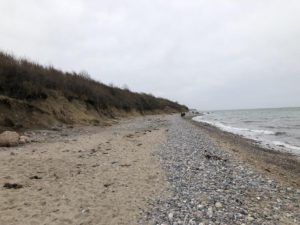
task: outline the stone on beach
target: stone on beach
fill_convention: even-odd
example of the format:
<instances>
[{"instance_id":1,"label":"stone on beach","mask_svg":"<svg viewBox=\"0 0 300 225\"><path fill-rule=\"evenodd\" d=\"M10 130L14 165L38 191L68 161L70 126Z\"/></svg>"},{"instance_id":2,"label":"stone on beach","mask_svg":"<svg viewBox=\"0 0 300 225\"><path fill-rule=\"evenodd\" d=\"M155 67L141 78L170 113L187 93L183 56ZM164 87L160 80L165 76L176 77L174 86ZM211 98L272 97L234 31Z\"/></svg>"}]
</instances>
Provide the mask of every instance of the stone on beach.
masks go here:
<instances>
[{"instance_id":1,"label":"stone on beach","mask_svg":"<svg viewBox=\"0 0 300 225\"><path fill-rule=\"evenodd\" d=\"M20 137L18 133L16 132L10 131L6 131L0 134L0 147L13 147L18 145L19 143L19 139Z\"/></svg>"},{"instance_id":2,"label":"stone on beach","mask_svg":"<svg viewBox=\"0 0 300 225\"><path fill-rule=\"evenodd\" d=\"M24 136L20 136L19 141L20 144L24 144L29 143L31 142L29 138L30 137Z\"/></svg>"},{"instance_id":3,"label":"stone on beach","mask_svg":"<svg viewBox=\"0 0 300 225\"><path fill-rule=\"evenodd\" d=\"M222 203L218 202L216 202L215 205L216 208L222 208L223 207Z\"/></svg>"}]
</instances>

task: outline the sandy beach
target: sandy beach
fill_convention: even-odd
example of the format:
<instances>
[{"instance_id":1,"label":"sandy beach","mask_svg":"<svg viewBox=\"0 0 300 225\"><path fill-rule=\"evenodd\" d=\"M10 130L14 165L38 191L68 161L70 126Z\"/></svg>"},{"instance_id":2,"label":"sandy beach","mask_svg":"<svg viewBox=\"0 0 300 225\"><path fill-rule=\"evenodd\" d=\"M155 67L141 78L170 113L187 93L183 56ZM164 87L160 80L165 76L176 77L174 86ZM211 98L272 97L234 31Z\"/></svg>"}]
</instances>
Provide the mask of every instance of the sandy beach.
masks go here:
<instances>
[{"instance_id":1,"label":"sandy beach","mask_svg":"<svg viewBox=\"0 0 300 225\"><path fill-rule=\"evenodd\" d=\"M295 156L263 150L242 139L182 118L178 114L170 115L147 116L121 120L116 124L109 127L90 126L61 127L51 130L33 131L27 132L34 142L23 146L0 149L0 224L12 225L49 224L107 225L120 224L191 224L300 224L300 212L299 161ZM3 187L7 183L21 185L14 188Z\"/></svg>"},{"instance_id":2,"label":"sandy beach","mask_svg":"<svg viewBox=\"0 0 300 225\"><path fill-rule=\"evenodd\" d=\"M105 128L97 127L82 127L54 129L56 131L38 131L30 132L31 136L35 142L21 147L13 148L0 148L0 181L1 185L0 194L0 224L39 224L138 224L141 211L148 207L148 200L164 194L167 184L158 159L154 156L157 149L166 139L166 132L163 117L149 117L126 120L117 125ZM3 183L20 183L24 188L16 189L2 189Z\"/></svg>"}]
</instances>

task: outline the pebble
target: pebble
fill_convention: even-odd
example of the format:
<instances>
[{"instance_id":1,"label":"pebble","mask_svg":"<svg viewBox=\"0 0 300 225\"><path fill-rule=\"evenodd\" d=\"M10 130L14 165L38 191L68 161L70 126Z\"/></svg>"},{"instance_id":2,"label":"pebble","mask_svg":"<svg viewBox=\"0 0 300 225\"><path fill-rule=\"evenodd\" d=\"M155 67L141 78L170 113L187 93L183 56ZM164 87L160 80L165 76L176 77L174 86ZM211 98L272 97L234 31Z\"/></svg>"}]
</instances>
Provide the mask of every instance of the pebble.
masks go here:
<instances>
[{"instance_id":1,"label":"pebble","mask_svg":"<svg viewBox=\"0 0 300 225\"><path fill-rule=\"evenodd\" d=\"M215 205L216 208L222 208L223 207L222 203L218 202L216 202Z\"/></svg>"},{"instance_id":2,"label":"pebble","mask_svg":"<svg viewBox=\"0 0 300 225\"><path fill-rule=\"evenodd\" d=\"M173 221L173 218L174 214L173 213L169 213L168 217L170 221Z\"/></svg>"},{"instance_id":3,"label":"pebble","mask_svg":"<svg viewBox=\"0 0 300 225\"><path fill-rule=\"evenodd\" d=\"M207 211L207 215L211 218L213 215L213 211L212 207L209 207Z\"/></svg>"},{"instance_id":4,"label":"pebble","mask_svg":"<svg viewBox=\"0 0 300 225\"><path fill-rule=\"evenodd\" d=\"M148 224L149 220L153 224L201 225L216 224L253 224L251 223L269 225L278 224L278 221L285 221L288 214L289 220L294 222L294 224L300 224L300 214L290 212L300 212L299 203L300 195L299 190L287 187L261 174L249 166L235 159L225 151L216 146L206 132L177 115L164 117L167 120L165 129L168 129L168 141L157 152L156 156L160 161L163 169L167 177L171 193L169 197L151 200L151 208L145 212L143 220L140 224ZM212 157L205 157L208 155Z\"/></svg>"},{"instance_id":5,"label":"pebble","mask_svg":"<svg viewBox=\"0 0 300 225\"><path fill-rule=\"evenodd\" d=\"M255 219L253 217L249 216L247 218L248 221L253 221Z\"/></svg>"}]
</instances>

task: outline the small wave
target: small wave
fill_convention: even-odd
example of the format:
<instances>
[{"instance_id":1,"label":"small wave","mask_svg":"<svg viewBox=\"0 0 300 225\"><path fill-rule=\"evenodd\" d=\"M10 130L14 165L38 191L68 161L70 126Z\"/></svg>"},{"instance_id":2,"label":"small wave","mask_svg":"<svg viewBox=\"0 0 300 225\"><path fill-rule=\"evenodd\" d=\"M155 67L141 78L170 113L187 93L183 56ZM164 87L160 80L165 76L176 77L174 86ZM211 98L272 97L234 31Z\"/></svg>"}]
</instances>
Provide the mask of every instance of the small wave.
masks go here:
<instances>
[{"instance_id":1,"label":"small wave","mask_svg":"<svg viewBox=\"0 0 300 225\"><path fill-rule=\"evenodd\" d=\"M276 135L276 133L272 131L264 130L251 130L249 129L250 132L252 132L260 134L272 135Z\"/></svg>"},{"instance_id":2,"label":"small wave","mask_svg":"<svg viewBox=\"0 0 300 225\"><path fill-rule=\"evenodd\" d=\"M196 117L192 119L199 122L201 122L206 123L212 125L221 129L225 131L241 135L245 135L245 133L253 133L258 134L271 135L275 135L275 132L267 130L255 130L244 128L233 127L231 126L225 125L219 122L215 122L204 120L200 117Z\"/></svg>"},{"instance_id":3,"label":"small wave","mask_svg":"<svg viewBox=\"0 0 300 225\"><path fill-rule=\"evenodd\" d=\"M300 147L288 144L283 142L277 141L273 141L273 144L276 146L289 149L294 150L300 151Z\"/></svg>"},{"instance_id":4,"label":"small wave","mask_svg":"<svg viewBox=\"0 0 300 225\"><path fill-rule=\"evenodd\" d=\"M245 123L255 123L257 121L245 120L247 121L242 121Z\"/></svg>"},{"instance_id":5,"label":"small wave","mask_svg":"<svg viewBox=\"0 0 300 225\"><path fill-rule=\"evenodd\" d=\"M275 132L275 136L280 136L288 134L285 132Z\"/></svg>"},{"instance_id":6,"label":"small wave","mask_svg":"<svg viewBox=\"0 0 300 225\"><path fill-rule=\"evenodd\" d=\"M277 128L273 126L263 126L268 129L272 129Z\"/></svg>"}]
</instances>

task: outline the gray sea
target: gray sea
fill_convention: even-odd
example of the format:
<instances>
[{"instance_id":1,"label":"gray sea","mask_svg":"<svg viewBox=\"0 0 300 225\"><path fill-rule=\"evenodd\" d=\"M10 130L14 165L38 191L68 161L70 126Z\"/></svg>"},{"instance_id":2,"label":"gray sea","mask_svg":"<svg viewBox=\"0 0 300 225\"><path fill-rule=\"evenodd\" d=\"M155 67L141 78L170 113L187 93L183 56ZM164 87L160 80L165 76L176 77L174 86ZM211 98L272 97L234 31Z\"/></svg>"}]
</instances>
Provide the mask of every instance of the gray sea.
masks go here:
<instances>
[{"instance_id":1,"label":"gray sea","mask_svg":"<svg viewBox=\"0 0 300 225\"><path fill-rule=\"evenodd\" d=\"M300 155L300 107L295 108L285 108L263 109L239 110L234 110L203 112L203 115L192 118L196 121L207 123L217 127L225 131L240 135L247 138L257 141L262 145L266 147L290 152L295 154Z\"/></svg>"}]
</instances>

